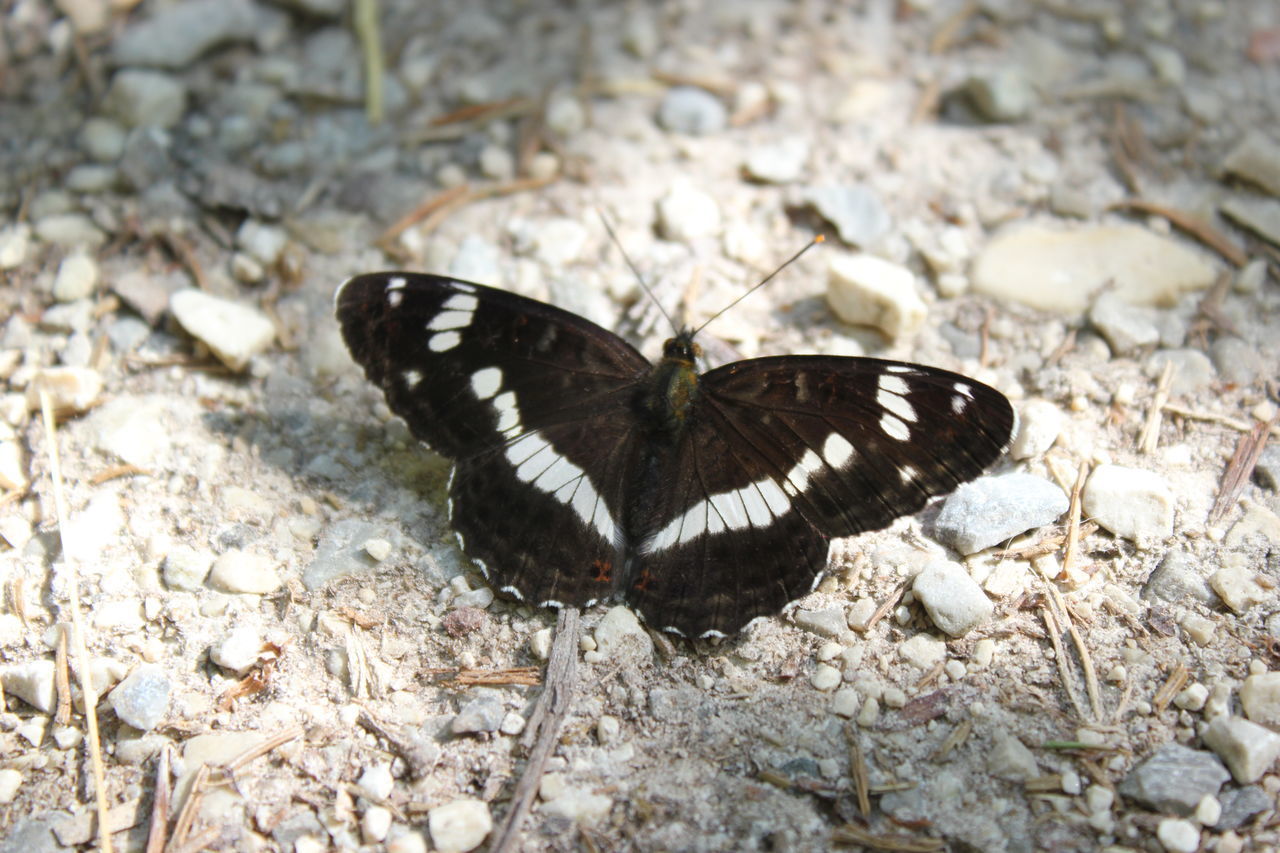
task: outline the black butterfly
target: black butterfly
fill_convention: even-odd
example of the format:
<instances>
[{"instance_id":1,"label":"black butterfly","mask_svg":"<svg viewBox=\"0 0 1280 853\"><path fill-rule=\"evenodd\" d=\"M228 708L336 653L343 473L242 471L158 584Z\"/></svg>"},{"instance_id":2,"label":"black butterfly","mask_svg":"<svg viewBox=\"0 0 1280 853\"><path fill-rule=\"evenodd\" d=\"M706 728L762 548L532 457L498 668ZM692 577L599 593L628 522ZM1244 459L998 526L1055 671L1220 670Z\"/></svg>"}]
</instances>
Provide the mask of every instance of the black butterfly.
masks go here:
<instances>
[{"instance_id":1,"label":"black butterfly","mask_svg":"<svg viewBox=\"0 0 1280 853\"><path fill-rule=\"evenodd\" d=\"M340 287L334 297L342 334L354 358L418 438L455 463L449 486L449 515L461 546L502 594L540 606L583 606L619 597L655 626L689 636L723 636L811 591L826 567L830 539L881 528L978 475L999 457L1010 441L1016 417L1006 397L988 386L946 370L875 359L810 355L756 358L697 373L698 348L686 330L665 343L662 361L652 364L622 338L577 315L503 290L429 274L386 272L355 276Z\"/></svg>"}]
</instances>

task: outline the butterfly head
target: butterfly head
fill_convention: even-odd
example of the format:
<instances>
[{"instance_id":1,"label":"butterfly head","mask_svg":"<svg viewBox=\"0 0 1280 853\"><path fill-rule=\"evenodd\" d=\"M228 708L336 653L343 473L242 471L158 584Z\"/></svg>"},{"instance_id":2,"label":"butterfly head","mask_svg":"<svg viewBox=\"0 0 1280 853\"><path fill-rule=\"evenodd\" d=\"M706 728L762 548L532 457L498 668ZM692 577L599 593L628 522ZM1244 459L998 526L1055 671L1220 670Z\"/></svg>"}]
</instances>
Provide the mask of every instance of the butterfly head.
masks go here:
<instances>
[{"instance_id":1,"label":"butterfly head","mask_svg":"<svg viewBox=\"0 0 1280 853\"><path fill-rule=\"evenodd\" d=\"M692 368L697 360L702 357L702 348L693 341L694 332L687 329L682 329L674 337L664 341L663 354L663 361L672 362Z\"/></svg>"}]
</instances>

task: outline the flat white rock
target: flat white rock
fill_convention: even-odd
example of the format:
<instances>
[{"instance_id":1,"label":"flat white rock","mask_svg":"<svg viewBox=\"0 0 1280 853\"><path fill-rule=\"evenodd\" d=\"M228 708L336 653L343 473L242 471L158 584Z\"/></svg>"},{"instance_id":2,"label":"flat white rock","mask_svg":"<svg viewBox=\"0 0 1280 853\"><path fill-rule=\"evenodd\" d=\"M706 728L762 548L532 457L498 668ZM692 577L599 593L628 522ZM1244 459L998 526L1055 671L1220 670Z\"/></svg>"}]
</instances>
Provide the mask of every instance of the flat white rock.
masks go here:
<instances>
[{"instance_id":1,"label":"flat white rock","mask_svg":"<svg viewBox=\"0 0 1280 853\"><path fill-rule=\"evenodd\" d=\"M228 367L237 371L243 370L251 357L265 350L275 338L275 326L268 317L256 309L194 289L186 289L173 294L169 302L170 311L187 332L205 344L214 355Z\"/></svg>"},{"instance_id":2,"label":"flat white rock","mask_svg":"<svg viewBox=\"0 0 1280 853\"><path fill-rule=\"evenodd\" d=\"M869 254L833 254L828 264L827 301L840 320L850 324L871 326L878 329L891 339L911 336L920 329L926 319L926 307L917 293L915 275L905 267Z\"/></svg>"},{"instance_id":3,"label":"flat white rock","mask_svg":"<svg viewBox=\"0 0 1280 853\"><path fill-rule=\"evenodd\" d=\"M1087 308L1094 295L1105 285L1112 284L1112 292L1129 304L1169 306L1183 293L1207 288L1214 280L1215 268L1205 257L1174 238L1162 236L1133 225L1079 227L1064 230L1038 225L1022 225L1000 232L982 249L975 261L971 276L974 290L1001 300L1010 300L1045 310L1079 315Z\"/></svg>"},{"instance_id":4,"label":"flat white rock","mask_svg":"<svg viewBox=\"0 0 1280 853\"><path fill-rule=\"evenodd\" d=\"M1115 535L1133 541L1140 546L1169 537L1172 533L1174 516L1173 494L1166 480L1153 472L1111 464L1097 466L1090 476L1083 491L1083 507L1086 515Z\"/></svg>"}]
</instances>

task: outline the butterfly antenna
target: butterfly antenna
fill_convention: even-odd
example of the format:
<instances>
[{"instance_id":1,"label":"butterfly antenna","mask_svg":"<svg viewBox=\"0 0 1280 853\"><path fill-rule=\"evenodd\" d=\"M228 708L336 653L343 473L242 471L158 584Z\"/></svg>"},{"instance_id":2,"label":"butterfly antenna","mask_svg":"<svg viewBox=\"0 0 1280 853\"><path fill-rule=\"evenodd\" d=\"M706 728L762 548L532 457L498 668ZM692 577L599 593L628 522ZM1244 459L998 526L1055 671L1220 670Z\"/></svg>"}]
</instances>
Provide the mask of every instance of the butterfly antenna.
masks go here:
<instances>
[{"instance_id":1,"label":"butterfly antenna","mask_svg":"<svg viewBox=\"0 0 1280 853\"><path fill-rule=\"evenodd\" d=\"M695 335L716 319L768 283L782 271L796 261L809 250L817 244L824 242L825 238L823 234L818 234L806 245L783 263L761 281L712 316L694 330L692 334Z\"/></svg>"},{"instance_id":2,"label":"butterfly antenna","mask_svg":"<svg viewBox=\"0 0 1280 853\"><path fill-rule=\"evenodd\" d=\"M679 330L672 318L662 305L646 282L635 264L627 253L608 219L602 210L597 209L597 213L601 220L607 233L622 255L626 263L642 288L667 321L674 333L678 334Z\"/></svg>"}]
</instances>

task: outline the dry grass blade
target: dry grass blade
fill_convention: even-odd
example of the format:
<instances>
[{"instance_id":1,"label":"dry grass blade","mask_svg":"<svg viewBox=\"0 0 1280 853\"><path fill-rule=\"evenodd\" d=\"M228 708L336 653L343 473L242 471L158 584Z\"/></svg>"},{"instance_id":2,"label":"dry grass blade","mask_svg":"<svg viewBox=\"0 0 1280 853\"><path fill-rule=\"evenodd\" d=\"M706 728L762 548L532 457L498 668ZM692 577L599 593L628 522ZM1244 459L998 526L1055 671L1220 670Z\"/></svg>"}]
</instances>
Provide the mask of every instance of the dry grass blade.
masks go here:
<instances>
[{"instance_id":1,"label":"dry grass blade","mask_svg":"<svg viewBox=\"0 0 1280 853\"><path fill-rule=\"evenodd\" d=\"M1159 378L1147 416L1138 439L1138 451L1148 455L1154 453L1157 448L1164 407L1167 403L1175 370L1175 363L1171 360L1166 362Z\"/></svg>"},{"instance_id":2,"label":"dry grass blade","mask_svg":"<svg viewBox=\"0 0 1280 853\"><path fill-rule=\"evenodd\" d=\"M1177 694L1182 690L1189 678L1189 671L1183 662L1178 662L1164 683L1152 699L1152 703L1158 712L1162 713Z\"/></svg>"},{"instance_id":3,"label":"dry grass blade","mask_svg":"<svg viewBox=\"0 0 1280 853\"><path fill-rule=\"evenodd\" d=\"M89 480L90 484L97 485L119 478L136 475L151 476L151 471L132 464L120 464L111 466L93 475Z\"/></svg>"},{"instance_id":4,"label":"dry grass blade","mask_svg":"<svg viewBox=\"0 0 1280 853\"><path fill-rule=\"evenodd\" d=\"M1257 424L1243 421L1216 412L1202 412L1171 405L1165 405L1164 411L1175 416L1193 420L1215 423L1225 426L1240 432L1249 432L1256 428ZM1280 436L1280 431L1273 420L1268 429L1268 434Z\"/></svg>"},{"instance_id":5,"label":"dry grass blade","mask_svg":"<svg viewBox=\"0 0 1280 853\"><path fill-rule=\"evenodd\" d=\"M405 231L419 222L427 218L438 209L452 203L457 199L464 196L470 192L470 188L466 183L445 190L431 197L402 217L384 231L374 242L380 246L389 245Z\"/></svg>"},{"instance_id":6,"label":"dry grass blade","mask_svg":"<svg viewBox=\"0 0 1280 853\"><path fill-rule=\"evenodd\" d=\"M976 0L969 0L941 24L929 41L929 54L934 55L939 55L946 52L955 42L959 33L966 23L979 12L980 7Z\"/></svg>"},{"instance_id":7,"label":"dry grass blade","mask_svg":"<svg viewBox=\"0 0 1280 853\"><path fill-rule=\"evenodd\" d=\"M44 426L55 509L62 553L62 562L71 613L78 673L84 702L88 745L93 775L99 831L99 849L105 853L112 851L111 834L111 823L108 816L107 792L96 711L97 695L91 680L84 624L78 587L79 579L76 564L66 545L64 523L68 516L60 466L54 413L51 399L47 391L41 390L39 395Z\"/></svg>"},{"instance_id":8,"label":"dry grass blade","mask_svg":"<svg viewBox=\"0 0 1280 853\"><path fill-rule=\"evenodd\" d=\"M1054 650L1055 658L1062 683L1079 719L1083 720L1087 719L1083 705L1078 695L1075 683L1071 675L1066 653L1061 641L1061 630L1059 621L1051 605L1047 601L1041 605L1041 613L1046 625L1046 630Z\"/></svg>"},{"instance_id":9,"label":"dry grass blade","mask_svg":"<svg viewBox=\"0 0 1280 853\"><path fill-rule=\"evenodd\" d=\"M873 627L899 602L905 593L908 582L903 580L895 589L891 594L875 611L862 630L864 634L870 632Z\"/></svg>"},{"instance_id":10,"label":"dry grass blade","mask_svg":"<svg viewBox=\"0 0 1280 853\"><path fill-rule=\"evenodd\" d=\"M171 801L170 755L173 748L167 744L162 748L157 765L154 785L152 810L145 853L163 853L167 840L167 830Z\"/></svg>"},{"instance_id":11,"label":"dry grass blade","mask_svg":"<svg viewBox=\"0 0 1280 853\"><path fill-rule=\"evenodd\" d=\"M1063 552L1061 573L1065 578L1074 579L1073 573L1077 560L1077 555L1081 533L1081 514L1082 494L1089 470L1087 462L1082 462L1071 490L1068 513L1068 519Z\"/></svg>"},{"instance_id":12,"label":"dry grass blade","mask_svg":"<svg viewBox=\"0 0 1280 853\"><path fill-rule=\"evenodd\" d=\"M937 853L946 849L945 843L942 839L918 838L901 835L886 835L876 834L851 824L846 824L833 830L831 839L834 844L857 844L874 850L897 851L904 853Z\"/></svg>"},{"instance_id":13,"label":"dry grass blade","mask_svg":"<svg viewBox=\"0 0 1280 853\"><path fill-rule=\"evenodd\" d=\"M55 650L55 684L57 696L57 708L55 714L55 720L59 725L66 726L70 724L72 711L72 700L68 661L68 627L64 624L58 626Z\"/></svg>"},{"instance_id":14,"label":"dry grass blade","mask_svg":"<svg viewBox=\"0 0 1280 853\"><path fill-rule=\"evenodd\" d=\"M370 124L375 125L382 123L384 115L383 85L385 66L380 34L377 0L355 0L353 14L353 24L364 59L364 74L366 102L366 115Z\"/></svg>"},{"instance_id":15,"label":"dry grass blade","mask_svg":"<svg viewBox=\"0 0 1280 853\"><path fill-rule=\"evenodd\" d=\"M187 838L194 821L210 772L208 765L202 764L198 769L187 791L183 805L176 819L170 839L166 849L170 851L180 848L187 842Z\"/></svg>"},{"instance_id":16,"label":"dry grass blade","mask_svg":"<svg viewBox=\"0 0 1280 853\"><path fill-rule=\"evenodd\" d=\"M1264 424L1258 423L1247 433L1240 438L1230 461L1222 476L1217 497L1209 513L1208 522L1212 525L1218 524L1236 501L1252 473L1267 443L1270 432L1280 420L1280 413Z\"/></svg>"},{"instance_id":17,"label":"dry grass blade","mask_svg":"<svg viewBox=\"0 0 1280 853\"><path fill-rule=\"evenodd\" d=\"M850 744L850 755L851 773L856 799L860 814L865 818L869 818L871 814L869 773L856 728L851 725L846 725L846 737Z\"/></svg>"},{"instance_id":18,"label":"dry grass blade","mask_svg":"<svg viewBox=\"0 0 1280 853\"><path fill-rule=\"evenodd\" d=\"M1172 225L1197 240L1217 253L1234 266L1241 267L1247 263L1248 259L1244 252L1231 243L1227 237L1207 223L1183 212L1148 200L1135 198L1118 202L1109 206L1108 210L1131 210L1158 216L1165 219Z\"/></svg>"},{"instance_id":19,"label":"dry grass blade","mask_svg":"<svg viewBox=\"0 0 1280 853\"><path fill-rule=\"evenodd\" d=\"M301 725L291 727L244 751L226 763L223 767L225 771L232 773L259 757L272 751L284 744L303 737L305 733Z\"/></svg>"}]
</instances>

